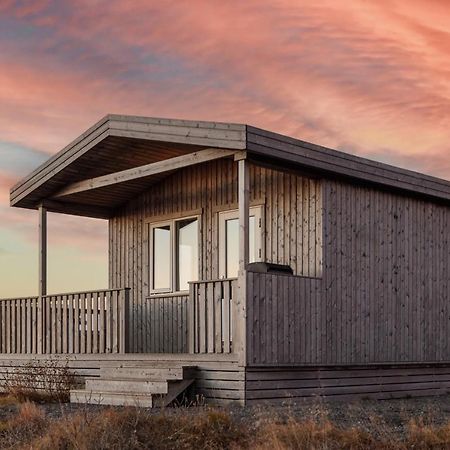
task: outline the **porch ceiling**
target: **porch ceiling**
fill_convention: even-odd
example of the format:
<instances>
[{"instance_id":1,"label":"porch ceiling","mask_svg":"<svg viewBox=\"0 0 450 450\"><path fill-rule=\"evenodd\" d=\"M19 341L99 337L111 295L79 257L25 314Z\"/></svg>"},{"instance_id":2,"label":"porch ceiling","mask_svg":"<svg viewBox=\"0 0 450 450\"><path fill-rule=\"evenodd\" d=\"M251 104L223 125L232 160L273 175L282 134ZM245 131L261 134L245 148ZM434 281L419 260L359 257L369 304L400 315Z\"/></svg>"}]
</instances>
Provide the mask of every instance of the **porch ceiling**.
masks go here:
<instances>
[{"instance_id":1,"label":"porch ceiling","mask_svg":"<svg viewBox=\"0 0 450 450\"><path fill-rule=\"evenodd\" d=\"M49 211L104 218L110 217L115 209L173 172L169 171L92 190L56 198L53 197L62 189L76 182L102 176L196 152L214 146L218 148L243 148L240 138L244 139L244 133L238 126L218 124L214 129L209 123L154 119L134 118L119 116L108 116L93 127L14 187L11 191L11 205L26 208L35 209L43 203ZM229 142L223 139L227 136L231 138Z\"/></svg>"}]
</instances>

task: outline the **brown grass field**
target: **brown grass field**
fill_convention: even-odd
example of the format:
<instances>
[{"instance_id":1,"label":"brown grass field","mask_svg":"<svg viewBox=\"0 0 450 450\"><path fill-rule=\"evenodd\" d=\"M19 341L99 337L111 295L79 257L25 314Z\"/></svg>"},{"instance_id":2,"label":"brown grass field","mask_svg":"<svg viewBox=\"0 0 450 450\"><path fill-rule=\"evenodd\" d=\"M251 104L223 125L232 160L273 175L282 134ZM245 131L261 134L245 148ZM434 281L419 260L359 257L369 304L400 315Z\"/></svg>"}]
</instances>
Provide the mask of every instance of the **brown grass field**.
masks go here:
<instances>
[{"instance_id":1,"label":"brown grass field","mask_svg":"<svg viewBox=\"0 0 450 450\"><path fill-rule=\"evenodd\" d=\"M33 402L21 396L19 400L12 395L0 396L0 449L7 449L176 449L400 449L450 449L450 398L395 400L374 402L366 400L350 404L339 402L330 403L316 402L299 406L247 408L236 407L212 408L201 406L167 408L159 411L136 408L117 408L97 406L78 406L55 402Z\"/></svg>"}]
</instances>

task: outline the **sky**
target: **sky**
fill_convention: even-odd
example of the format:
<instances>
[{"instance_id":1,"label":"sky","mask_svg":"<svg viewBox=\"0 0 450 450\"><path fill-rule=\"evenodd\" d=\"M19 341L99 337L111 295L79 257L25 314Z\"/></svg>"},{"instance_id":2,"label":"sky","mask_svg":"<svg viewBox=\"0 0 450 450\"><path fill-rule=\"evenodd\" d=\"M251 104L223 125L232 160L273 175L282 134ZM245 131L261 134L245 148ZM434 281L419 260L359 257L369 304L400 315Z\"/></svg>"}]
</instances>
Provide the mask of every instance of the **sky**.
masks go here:
<instances>
[{"instance_id":1,"label":"sky","mask_svg":"<svg viewBox=\"0 0 450 450\"><path fill-rule=\"evenodd\" d=\"M32 0L0 0L0 298L37 294L37 212L9 207L9 188L107 113L247 123L355 154L450 179L450 3L446 0L247 0L159 1L145 0ZM49 292L64 292L107 287L107 225L106 221L49 214Z\"/></svg>"}]
</instances>

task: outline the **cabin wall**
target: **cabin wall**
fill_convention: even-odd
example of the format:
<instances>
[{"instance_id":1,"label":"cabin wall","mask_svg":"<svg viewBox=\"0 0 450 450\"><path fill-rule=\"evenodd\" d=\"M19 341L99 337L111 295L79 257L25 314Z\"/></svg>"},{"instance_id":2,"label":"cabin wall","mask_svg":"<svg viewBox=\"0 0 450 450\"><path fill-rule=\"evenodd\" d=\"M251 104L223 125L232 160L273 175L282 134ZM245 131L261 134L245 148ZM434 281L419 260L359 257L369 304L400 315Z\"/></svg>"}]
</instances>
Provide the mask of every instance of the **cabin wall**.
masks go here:
<instances>
[{"instance_id":1,"label":"cabin wall","mask_svg":"<svg viewBox=\"0 0 450 450\"><path fill-rule=\"evenodd\" d=\"M322 365L335 365L403 362L450 362L450 207L424 200L332 180L323 182L324 227L323 262L323 277L317 279L249 273L247 329L248 363L255 366L277 366L293 364Z\"/></svg>"},{"instance_id":2,"label":"cabin wall","mask_svg":"<svg viewBox=\"0 0 450 450\"><path fill-rule=\"evenodd\" d=\"M130 316L132 329L129 346L133 352L185 351L185 342L174 345L168 339L166 330L173 329L176 318L170 311L154 307L154 298L148 298L149 292L148 221L152 219L159 220L191 214L195 211L201 213L200 230L199 272L201 280L211 280L219 278L219 261L218 212L224 210L237 209L237 164L228 158L182 169L170 175L124 206L109 223L109 268L110 286L131 287ZM250 164L250 205L264 205L264 244L265 260L292 266L297 275L319 276L322 269L321 181ZM163 327L155 328L162 320L167 324ZM161 305L174 302L158 300Z\"/></svg>"}]
</instances>

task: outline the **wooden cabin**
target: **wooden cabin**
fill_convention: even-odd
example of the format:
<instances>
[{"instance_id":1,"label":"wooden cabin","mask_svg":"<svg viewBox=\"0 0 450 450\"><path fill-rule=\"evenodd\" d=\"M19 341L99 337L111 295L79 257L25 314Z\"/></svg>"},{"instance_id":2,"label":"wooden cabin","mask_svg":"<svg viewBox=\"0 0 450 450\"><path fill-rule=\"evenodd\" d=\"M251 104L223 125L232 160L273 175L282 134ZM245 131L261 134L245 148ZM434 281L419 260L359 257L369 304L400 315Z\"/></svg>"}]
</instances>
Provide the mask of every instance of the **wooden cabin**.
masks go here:
<instances>
[{"instance_id":1,"label":"wooden cabin","mask_svg":"<svg viewBox=\"0 0 450 450\"><path fill-rule=\"evenodd\" d=\"M181 393L204 396L208 402L277 403L321 396L344 398L359 396L381 398L446 393L450 388L450 182L315 145L247 125L108 115L11 189L11 206L38 210L40 222L39 242L40 277L38 297L0 300L0 369L7 373L31 362L36 365L50 359L63 362L84 381L84 387L73 391L71 400L116 404L137 403L144 406L167 404ZM109 288L93 292L48 293L46 287L46 211L105 219L109 227Z\"/></svg>"}]
</instances>

